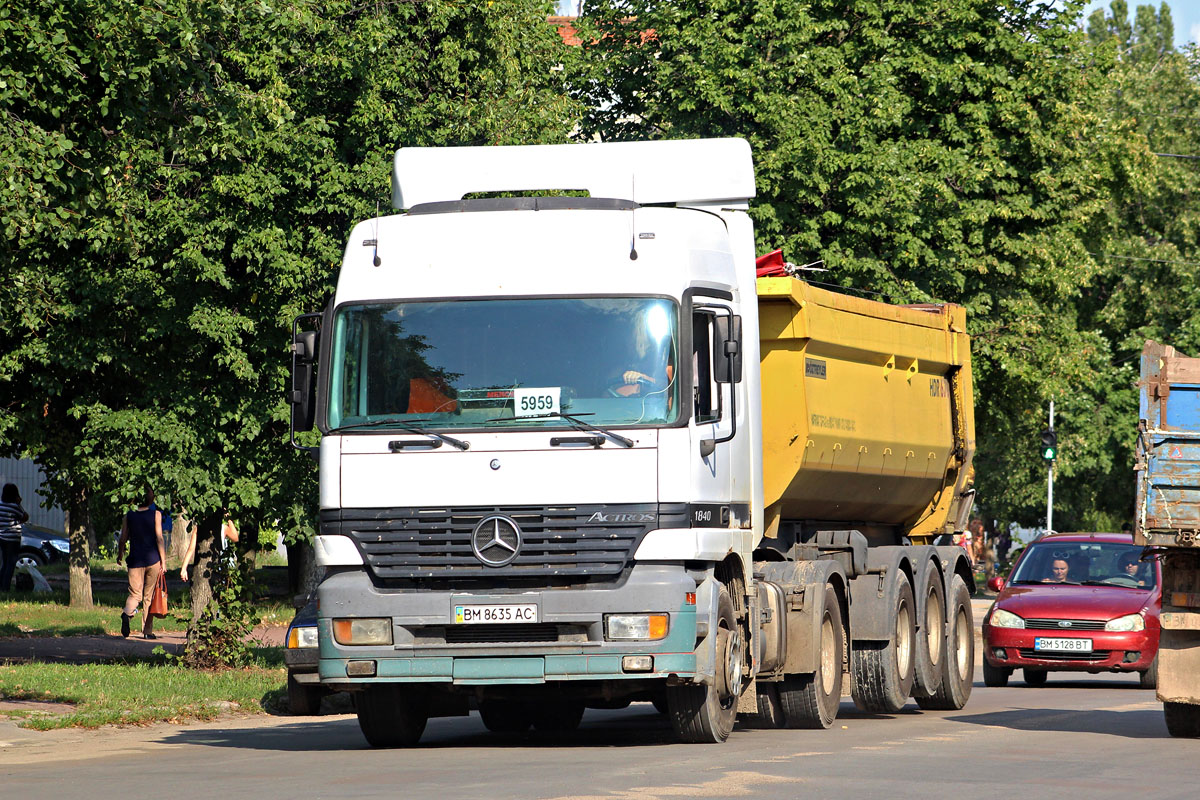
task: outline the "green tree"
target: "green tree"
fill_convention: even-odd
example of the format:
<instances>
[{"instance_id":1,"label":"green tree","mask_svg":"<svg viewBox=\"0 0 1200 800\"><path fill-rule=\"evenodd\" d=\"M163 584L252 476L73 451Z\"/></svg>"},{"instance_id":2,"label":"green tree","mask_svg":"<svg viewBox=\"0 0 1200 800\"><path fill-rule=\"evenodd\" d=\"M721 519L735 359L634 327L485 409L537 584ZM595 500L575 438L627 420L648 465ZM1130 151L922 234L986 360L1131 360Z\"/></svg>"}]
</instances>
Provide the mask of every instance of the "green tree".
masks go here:
<instances>
[{"instance_id":1,"label":"green tree","mask_svg":"<svg viewBox=\"0 0 1200 800\"><path fill-rule=\"evenodd\" d=\"M89 490L116 508L130 502L144 483L168 490L200 521L202 559L208 560L224 512L231 512L252 540L261 527L281 525L292 542L311 532L316 513L315 465L287 446L286 378L291 318L321 306L330 293L349 226L387 203L391 154L397 146L565 141L577 106L563 88L564 47L545 19L549 4L504 0L484 4L309 2L240 5L169 0L16 0L0 10L0 111L12 124L0 127L0 157L8 192L0 199L1 257L7 279L0 293L0 383L7 398L0 409L0 443L33 455L82 497ZM192 597L197 619L209 596L203 561Z\"/></svg>"},{"instance_id":2,"label":"green tree","mask_svg":"<svg viewBox=\"0 0 1200 800\"><path fill-rule=\"evenodd\" d=\"M754 150L758 195L752 206L762 251L782 246L793 262L823 259L835 284L903 302L952 301L967 306L974 344L979 502L987 516L1035 525L1044 513L1045 472L1035 447L1050 398L1058 398L1062 451L1059 475L1079 491L1070 508L1112 510L1125 500L1105 494L1115 424L1104 412L1114 379L1109 340L1079 317L1080 296L1100 270L1087 245L1098 236L1115 179L1144 168L1145 149L1128 152L1132 125L1101 114L1112 51L1094 51L1076 26L1080 3L1060 9L1032 0L942 0L918 4L897 0L730 1L726 0L600 0L589 4L581 28L586 59L577 85L589 108L583 131L608 139L743 135Z\"/></svg>"}]
</instances>

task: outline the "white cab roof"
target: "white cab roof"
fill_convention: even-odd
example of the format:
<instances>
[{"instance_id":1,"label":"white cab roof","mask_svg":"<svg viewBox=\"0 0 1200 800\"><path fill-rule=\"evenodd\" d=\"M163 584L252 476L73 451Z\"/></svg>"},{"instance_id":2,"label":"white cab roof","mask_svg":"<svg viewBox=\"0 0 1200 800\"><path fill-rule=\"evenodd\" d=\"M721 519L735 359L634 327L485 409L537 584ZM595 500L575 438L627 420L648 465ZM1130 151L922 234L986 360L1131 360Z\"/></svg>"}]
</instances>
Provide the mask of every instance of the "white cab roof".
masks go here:
<instances>
[{"instance_id":1,"label":"white cab roof","mask_svg":"<svg viewBox=\"0 0 1200 800\"><path fill-rule=\"evenodd\" d=\"M460 200L468 193L587 190L591 197L624 199L643 204L664 203L709 204L719 202L743 202L755 196L755 188L750 146L741 138L555 145L407 148L396 151L393 173L393 208L400 210L431 202Z\"/></svg>"}]
</instances>

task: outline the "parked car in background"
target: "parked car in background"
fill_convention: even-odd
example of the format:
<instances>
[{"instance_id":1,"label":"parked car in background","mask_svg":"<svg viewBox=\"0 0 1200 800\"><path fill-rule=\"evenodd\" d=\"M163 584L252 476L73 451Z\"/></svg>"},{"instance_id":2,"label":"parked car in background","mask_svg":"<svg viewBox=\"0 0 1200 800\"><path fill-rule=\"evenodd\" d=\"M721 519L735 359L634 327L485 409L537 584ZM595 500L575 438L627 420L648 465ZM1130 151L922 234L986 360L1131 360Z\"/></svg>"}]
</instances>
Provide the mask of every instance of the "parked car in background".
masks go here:
<instances>
[{"instance_id":1,"label":"parked car in background","mask_svg":"<svg viewBox=\"0 0 1200 800\"><path fill-rule=\"evenodd\" d=\"M1156 686L1161 596L1161 575L1158 560L1142 560L1143 548L1133 543L1130 533L1047 534L1029 545L1016 562L1007 583L1001 576L990 579L989 587L1000 593L983 621L984 677L986 686L1005 686L1015 669L1021 668L1026 685L1041 686L1051 671L1138 672L1143 688Z\"/></svg>"},{"instance_id":2,"label":"parked car in background","mask_svg":"<svg viewBox=\"0 0 1200 800\"><path fill-rule=\"evenodd\" d=\"M292 714L309 715L319 714L321 699L330 692L320 684L318 674L317 597L314 592L297 612L288 629L284 657L288 672L287 684L289 707Z\"/></svg>"},{"instance_id":3,"label":"parked car in background","mask_svg":"<svg viewBox=\"0 0 1200 800\"><path fill-rule=\"evenodd\" d=\"M69 551L68 538L64 533L39 526L26 523L22 526L22 536L16 564L18 569L23 566L41 567L59 561L66 560Z\"/></svg>"}]
</instances>

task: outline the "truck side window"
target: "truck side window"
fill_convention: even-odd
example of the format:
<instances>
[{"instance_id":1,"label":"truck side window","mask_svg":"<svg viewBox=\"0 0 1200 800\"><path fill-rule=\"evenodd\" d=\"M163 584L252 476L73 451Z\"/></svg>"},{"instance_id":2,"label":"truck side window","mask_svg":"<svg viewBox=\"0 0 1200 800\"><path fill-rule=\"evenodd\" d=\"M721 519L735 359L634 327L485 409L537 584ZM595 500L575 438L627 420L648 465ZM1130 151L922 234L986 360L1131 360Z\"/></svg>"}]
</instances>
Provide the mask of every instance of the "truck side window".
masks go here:
<instances>
[{"instance_id":1,"label":"truck side window","mask_svg":"<svg viewBox=\"0 0 1200 800\"><path fill-rule=\"evenodd\" d=\"M720 410L715 399L719 390L714 383L711 360L712 356L712 323L713 317L712 313L697 312L693 314L692 329L692 365L693 413L697 423L717 421L720 416Z\"/></svg>"}]
</instances>

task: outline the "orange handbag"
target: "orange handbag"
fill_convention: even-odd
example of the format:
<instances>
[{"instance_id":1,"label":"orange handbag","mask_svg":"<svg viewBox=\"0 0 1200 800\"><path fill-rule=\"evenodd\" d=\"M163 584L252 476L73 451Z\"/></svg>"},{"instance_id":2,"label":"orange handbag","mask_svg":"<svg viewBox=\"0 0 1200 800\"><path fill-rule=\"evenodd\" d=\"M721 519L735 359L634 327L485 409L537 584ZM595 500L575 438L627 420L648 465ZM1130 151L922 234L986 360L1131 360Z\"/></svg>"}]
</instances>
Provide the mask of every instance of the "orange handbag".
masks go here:
<instances>
[{"instance_id":1,"label":"orange handbag","mask_svg":"<svg viewBox=\"0 0 1200 800\"><path fill-rule=\"evenodd\" d=\"M167 609L168 603L165 571L160 571L151 599L148 612L150 616L157 617L163 617L167 616Z\"/></svg>"}]
</instances>

